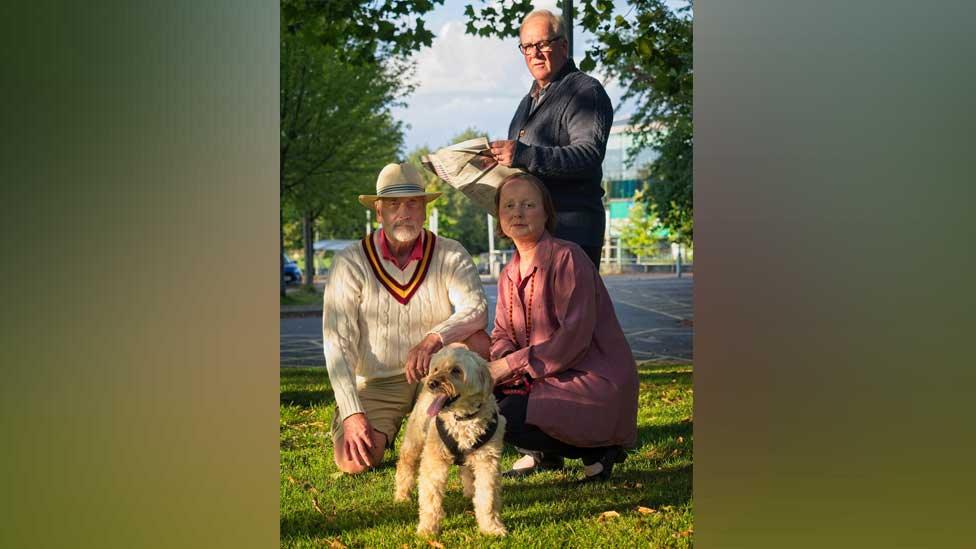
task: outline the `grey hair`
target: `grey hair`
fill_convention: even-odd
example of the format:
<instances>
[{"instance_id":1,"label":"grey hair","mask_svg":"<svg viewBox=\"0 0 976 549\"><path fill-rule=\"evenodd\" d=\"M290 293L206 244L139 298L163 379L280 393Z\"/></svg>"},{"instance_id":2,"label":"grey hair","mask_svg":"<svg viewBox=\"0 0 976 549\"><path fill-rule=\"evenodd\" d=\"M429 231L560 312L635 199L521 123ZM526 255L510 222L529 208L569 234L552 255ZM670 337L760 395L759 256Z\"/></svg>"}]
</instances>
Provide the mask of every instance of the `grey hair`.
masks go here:
<instances>
[{"instance_id":1,"label":"grey hair","mask_svg":"<svg viewBox=\"0 0 976 549\"><path fill-rule=\"evenodd\" d=\"M548 21L550 30L553 36L564 36L564 21L562 17L554 14L550 11L546 9L540 9L531 12L524 17L520 25L519 33L521 34L522 27L531 19L538 17L543 17Z\"/></svg>"}]
</instances>

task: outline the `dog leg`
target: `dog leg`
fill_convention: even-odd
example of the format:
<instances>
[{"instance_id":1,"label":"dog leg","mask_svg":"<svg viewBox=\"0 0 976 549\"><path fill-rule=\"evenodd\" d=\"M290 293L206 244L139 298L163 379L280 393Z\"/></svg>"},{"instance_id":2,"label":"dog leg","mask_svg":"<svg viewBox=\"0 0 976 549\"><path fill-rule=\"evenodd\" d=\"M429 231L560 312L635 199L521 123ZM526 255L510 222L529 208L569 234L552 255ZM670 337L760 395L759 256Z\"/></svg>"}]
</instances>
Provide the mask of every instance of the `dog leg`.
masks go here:
<instances>
[{"instance_id":1,"label":"dog leg","mask_svg":"<svg viewBox=\"0 0 976 549\"><path fill-rule=\"evenodd\" d=\"M426 448L421 461L419 481L419 522L416 534L423 535L435 535L440 532L441 522L444 516L443 505L443 498L451 463L430 448Z\"/></svg>"},{"instance_id":2,"label":"dog leg","mask_svg":"<svg viewBox=\"0 0 976 549\"><path fill-rule=\"evenodd\" d=\"M464 465L459 468L459 472L462 485L463 494L465 498L473 499L475 493L474 486L474 475L470 466Z\"/></svg>"},{"instance_id":3,"label":"dog leg","mask_svg":"<svg viewBox=\"0 0 976 549\"><path fill-rule=\"evenodd\" d=\"M394 500L398 502L403 502L407 501L413 488L422 447L416 443L410 444L410 440L405 438L401 448L396 470Z\"/></svg>"},{"instance_id":4,"label":"dog leg","mask_svg":"<svg viewBox=\"0 0 976 549\"><path fill-rule=\"evenodd\" d=\"M394 501L403 502L407 501L413 488L417 473L417 468L423 449L424 434L422 425L417 425L418 419L414 413L410 415L401 447L396 471Z\"/></svg>"},{"instance_id":5,"label":"dog leg","mask_svg":"<svg viewBox=\"0 0 976 549\"><path fill-rule=\"evenodd\" d=\"M475 515L481 532L488 535L503 536L507 535L507 531L500 518L501 501L500 480L497 460L479 461L474 464L474 484L475 492L473 500Z\"/></svg>"}]
</instances>

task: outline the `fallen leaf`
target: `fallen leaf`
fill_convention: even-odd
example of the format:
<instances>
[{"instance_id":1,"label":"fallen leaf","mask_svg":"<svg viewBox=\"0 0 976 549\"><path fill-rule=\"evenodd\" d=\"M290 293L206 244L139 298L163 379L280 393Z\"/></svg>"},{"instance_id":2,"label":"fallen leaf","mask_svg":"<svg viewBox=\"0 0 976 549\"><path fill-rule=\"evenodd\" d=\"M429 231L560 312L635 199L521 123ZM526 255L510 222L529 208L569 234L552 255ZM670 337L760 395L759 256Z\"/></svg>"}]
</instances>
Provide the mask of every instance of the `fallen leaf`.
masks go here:
<instances>
[{"instance_id":1,"label":"fallen leaf","mask_svg":"<svg viewBox=\"0 0 976 549\"><path fill-rule=\"evenodd\" d=\"M313 508L322 515L325 516L326 514L319 504L316 497L313 495L311 498Z\"/></svg>"},{"instance_id":2,"label":"fallen leaf","mask_svg":"<svg viewBox=\"0 0 976 549\"><path fill-rule=\"evenodd\" d=\"M333 549L347 549L347 545L346 547L341 541L337 540L333 540L329 542L329 547Z\"/></svg>"},{"instance_id":3,"label":"fallen leaf","mask_svg":"<svg viewBox=\"0 0 976 549\"><path fill-rule=\"evenodd\" d=\"M297 480L292 476L290 475L287 477L289 482L292 484L297 484Z\"/></svg>"},{"instance_id":4,"label":"fallen leaf","mask_svg":"<svg viewBox=\"0 0 976 549\"><path fill-rule=\"evenodd\" d=\"M445 547L442 543L432 540L428 540L429 545L438 549L444 549Z\"/></svg>"},{"instance_id":5,"label":"fallen leaf","mask_svg":"<svg viewBox=\"0 0 976 549\"><path fill-rule=\"evenodd\" d=\"M612 511L607 511L600 514L597 520L600 522L621 516L618 512L610 510Z\"/></svg>"},{"instance_id":6,"label":"fallen leaf","mask_svg":"<svg viewBox=\"0 0 976 549\"><path fill-rule=\"evenodd\" d=\"M686 530L681 532L680 531L678 535L682 537L688 537L694 531L690 528Z\"/></svg>"},{"instance_id":7,"label":"fallen leaf","mask_svg":"<svg viewBox=\"0 0 976 549\"><path fill-rule=\"evenodd\" d=\"M637 509L638 512L645 515L650 514L651 514L658 512L654 509L646 507L640 506L638 506Z\"/></svg>"},{"instance_id":8,"label":"fallen leaf","mask_svg":"<svg viewBox=\"0 0 976 549\"><path fill-rule=\"evenodd\" d=\"M684 441L684 440L683 436L679 436L677 439L678 444L679 443L683 443Z\"/></svg>"}]
</instances>

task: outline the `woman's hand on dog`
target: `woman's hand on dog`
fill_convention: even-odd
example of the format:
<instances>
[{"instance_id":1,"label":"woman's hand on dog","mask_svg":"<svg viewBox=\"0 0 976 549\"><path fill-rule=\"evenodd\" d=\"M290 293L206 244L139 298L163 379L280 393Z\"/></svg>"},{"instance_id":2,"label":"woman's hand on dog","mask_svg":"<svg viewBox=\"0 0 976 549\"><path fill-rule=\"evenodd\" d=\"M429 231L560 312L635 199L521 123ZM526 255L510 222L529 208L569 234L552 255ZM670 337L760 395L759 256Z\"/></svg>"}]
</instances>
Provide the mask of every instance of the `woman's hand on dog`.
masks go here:
<instances>
[{"instance_id":1,"label":"woman's hand on dog","mask_svg":"<svg viewBox=\"0 0 976 549\"><path fill-rule=\"evenodd\" d=\"M505 383L515 378L510 369L505 359L501 358L488 363L488 368L495 386L503 385Z\"/></svg>"},{"instance_id":2,"label":"woman's hand on dog","mask_svg":"<svg viewBox=\"0 0 976 549\"><path fill-rule=\"evenodd\" d=\"M405 372L407 381L412 384L419 381L428 374L431 355L443 348L443 344L439 335L434 333L430 333L419 343L409 350L405 367Z\"/></svg>"}]
</instances>

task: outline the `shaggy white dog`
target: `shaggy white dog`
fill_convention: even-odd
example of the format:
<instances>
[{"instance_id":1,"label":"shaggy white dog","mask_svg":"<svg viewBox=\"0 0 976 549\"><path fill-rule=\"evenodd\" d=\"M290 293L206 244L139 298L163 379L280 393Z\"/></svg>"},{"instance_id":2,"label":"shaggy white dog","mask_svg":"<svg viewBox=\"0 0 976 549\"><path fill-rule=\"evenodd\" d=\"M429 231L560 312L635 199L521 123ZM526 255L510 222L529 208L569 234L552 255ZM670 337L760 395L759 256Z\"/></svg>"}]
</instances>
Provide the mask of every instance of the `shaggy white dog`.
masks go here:
<instances>
[{"instance_id":1,"label":"shaggy white dog","mask_svg":"<svg viewBox=\"0 0 976 549\"><path fill-rule=\"evenodd\" d=\"M410 494L419 463L419 515L418 534L438 534L444 514L442 500L451 464L459 465L464 496L472 499L479 529L485 534L503 536L508 533L500 519L501 502L499 466L506 418L499 414L497 404L492 393L493 383L485 362L480 356L462 346L449 346L432 356L429 373L422 382L424 386L409 419L398 461L396 474L395 501L406 501Z\"/></svg>"}]
</instances>

